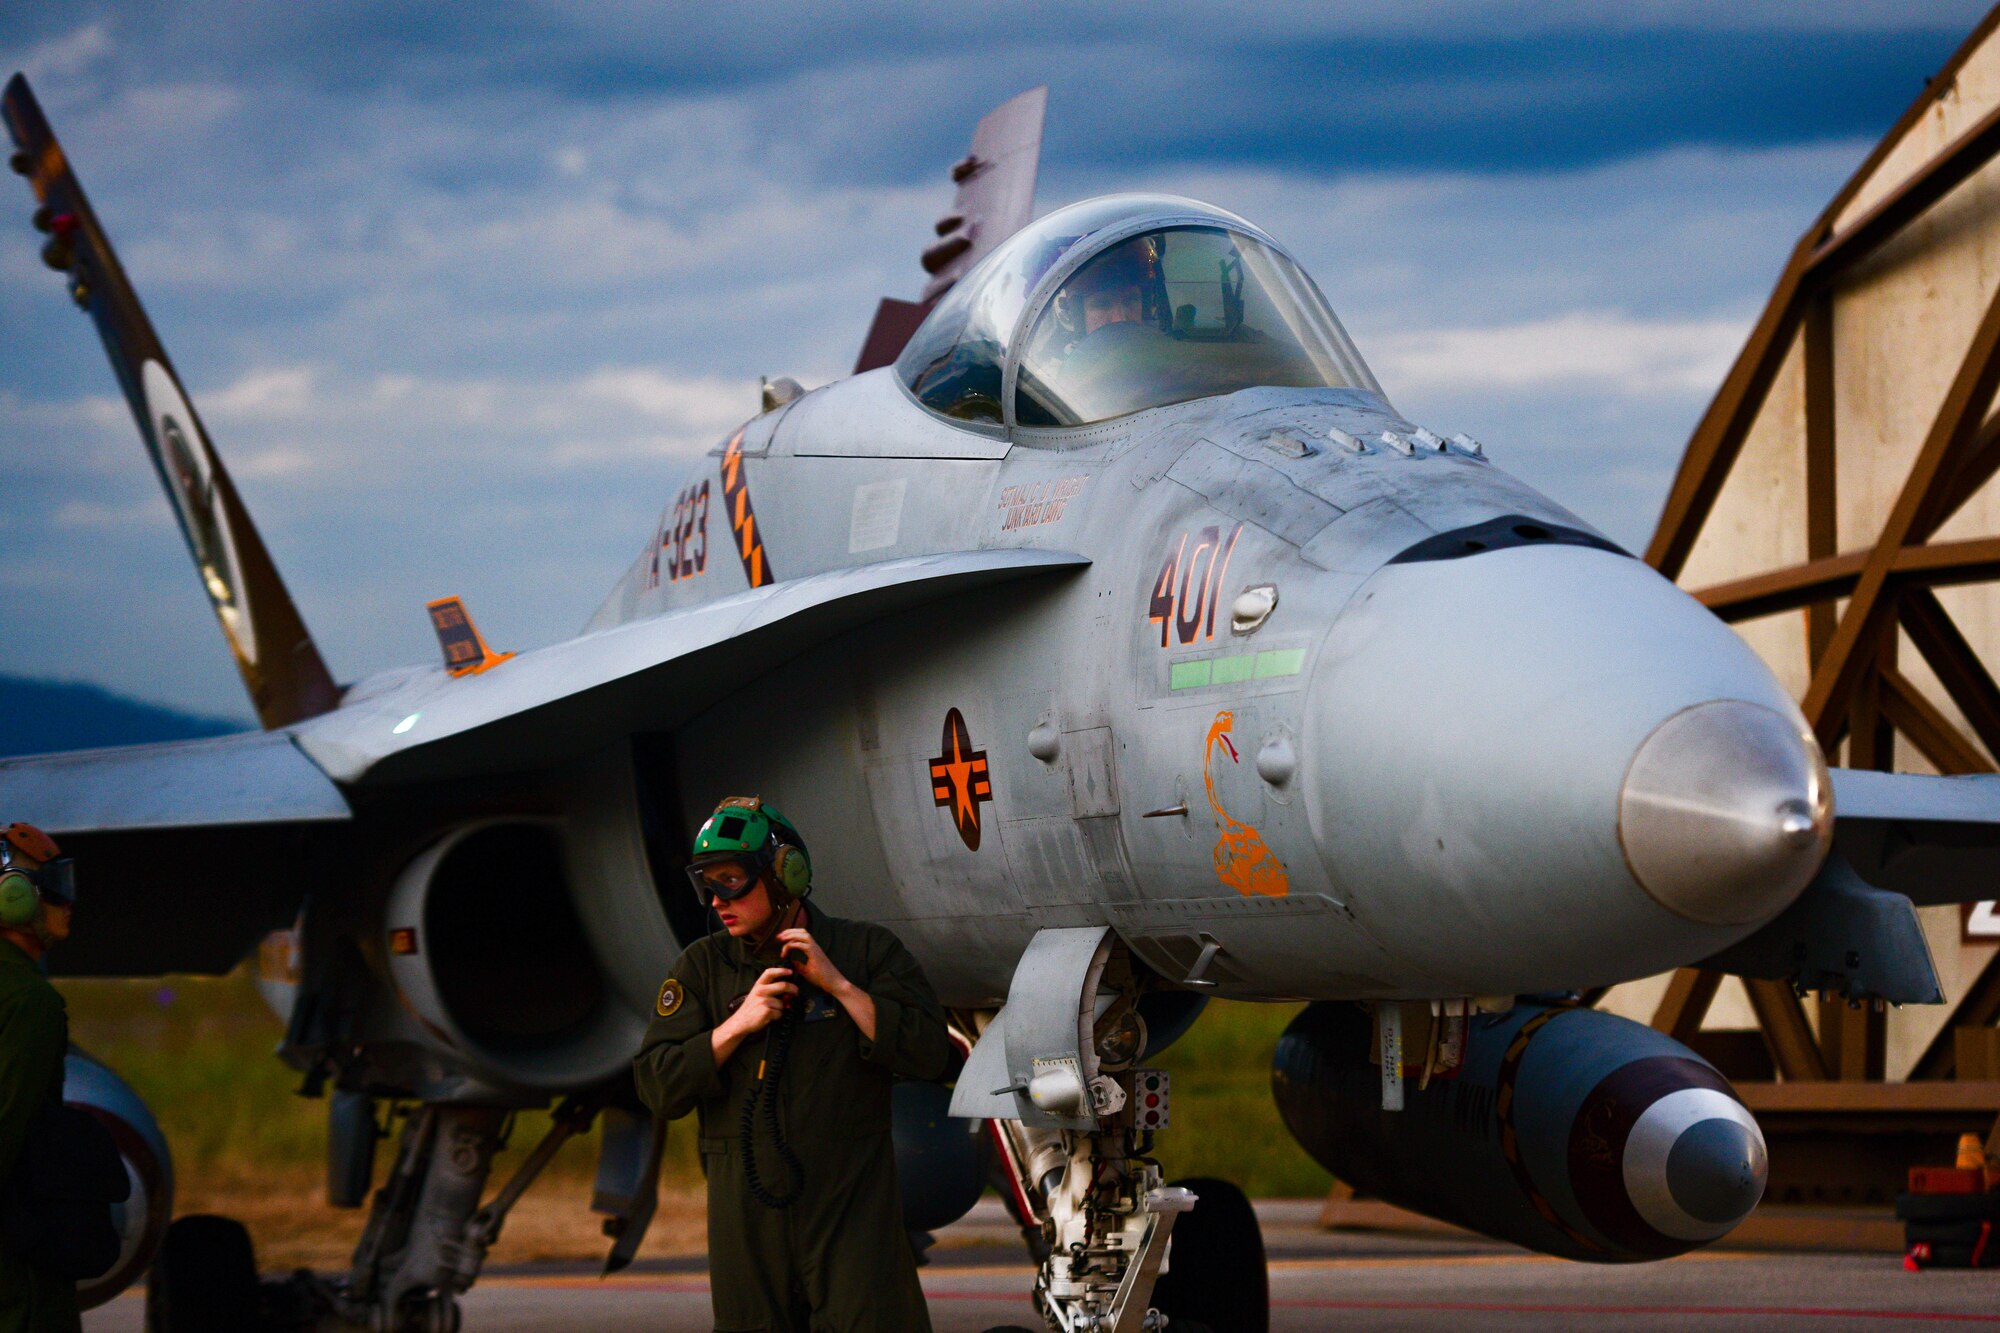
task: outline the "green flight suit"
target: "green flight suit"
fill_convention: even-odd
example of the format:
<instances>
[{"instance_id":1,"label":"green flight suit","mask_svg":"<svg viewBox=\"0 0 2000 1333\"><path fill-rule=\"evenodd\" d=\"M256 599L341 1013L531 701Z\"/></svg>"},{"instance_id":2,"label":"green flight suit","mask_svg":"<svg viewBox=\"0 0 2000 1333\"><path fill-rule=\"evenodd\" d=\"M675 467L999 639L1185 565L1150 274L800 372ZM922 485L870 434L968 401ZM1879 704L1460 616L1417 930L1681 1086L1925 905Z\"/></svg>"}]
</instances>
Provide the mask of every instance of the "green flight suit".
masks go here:
<instances>
[{"instance_id":1,"label":"green flight suit","mask_svg":"<svg viewBox=\"0 0 2000 1333\"><path fill-rule=\"evenodd\" d=\"M927 1333L931 1326L904 1224L891 1135L891 1090L895 1077L941 1080L952 1058L943 1012L918 963L887 928L834 918L809 908L806 927L840 973L874 999L877 1036L869 1041L839 1005L810 986L801 986L806 1018L798 1024L779 1085L783 1132L805 1168L804 1192L793 1206L779 1211L760 1204L747 1188L739 1144L741 1107L755 1089L766 1032L752 1033L718 1069L709 1037L769 967L782 965L774 943L752 957L746 944L720 932L693 943L672 967L634 1067L639 1094L658 1116L672 1120L699 1109L702 1159L707 1178L709 1259L715 1327L721 1333ZM794 1183L758 1118L756 1163L767 1191L783 1195Z\"/></svg>"},{"instance_id":2,"label":"green flight suit","mask_svg":"<svg viewBox=\"0 0 2000 1333\"><path fill-rule=\"evenodd\" d=\"M67 1039L66 1011L62 998L29 957L12 942L0 938L0 1182L9 1178L19 1161L32 1121L47 1102L61 1099ZM0 1242L0 1333L78 1333L81 1328L74 1282L33 1269Z\"/></svg>"}]
</instances>

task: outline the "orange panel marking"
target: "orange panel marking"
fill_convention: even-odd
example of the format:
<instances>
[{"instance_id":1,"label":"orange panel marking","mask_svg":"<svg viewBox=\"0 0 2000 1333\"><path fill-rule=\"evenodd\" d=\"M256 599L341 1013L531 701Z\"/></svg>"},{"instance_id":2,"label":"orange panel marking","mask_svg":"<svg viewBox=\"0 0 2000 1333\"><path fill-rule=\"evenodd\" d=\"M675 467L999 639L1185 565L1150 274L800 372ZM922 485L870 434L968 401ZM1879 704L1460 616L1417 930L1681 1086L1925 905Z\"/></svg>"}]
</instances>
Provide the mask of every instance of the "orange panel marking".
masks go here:
<instances>
[{"instance_id":1,"label":"orange panel marking","mask_svg":"<svg viewBox=\"0 0 2000 1333\"><path fill-rule=\"evenodd\" d=\"M1219 743L1233 764L1241 761L1228 737L1234 721L1233 713L1226 710L1217 713L1207 733L1204 750L1203 775L1207 796L1220 835L1213 851L1213 864L1219 879L1245 896L1288 896L1289 875L1257 829L1229 815L1221 803L1210 766Z\"/></svg>"}]
</instances>

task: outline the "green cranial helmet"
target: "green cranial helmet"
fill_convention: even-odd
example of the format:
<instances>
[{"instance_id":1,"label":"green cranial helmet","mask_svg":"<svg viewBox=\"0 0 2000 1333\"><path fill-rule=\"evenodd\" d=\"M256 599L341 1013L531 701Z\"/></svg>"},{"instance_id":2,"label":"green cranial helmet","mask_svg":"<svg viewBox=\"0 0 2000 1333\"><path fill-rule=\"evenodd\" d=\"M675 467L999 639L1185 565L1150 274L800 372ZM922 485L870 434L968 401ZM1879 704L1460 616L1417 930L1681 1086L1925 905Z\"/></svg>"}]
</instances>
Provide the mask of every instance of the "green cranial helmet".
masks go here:
<instances>
[{"instance_id":1,"label":"green cranial helmet","mask_svg":"<svg viewBox=\"0 0 2000 1333\"><path fill-rule=\"evenodd\" d=\"M755 796L726 798L698 830L692 849L689 874L698 895L705 904L711 895L730 899L748 891L751 884L746 883L734 894L710 871L733 862L767 875L775 887L792 897L804 897L811 888L811 864L799 830L779 811Z\"/></svg>"}]
</instances>

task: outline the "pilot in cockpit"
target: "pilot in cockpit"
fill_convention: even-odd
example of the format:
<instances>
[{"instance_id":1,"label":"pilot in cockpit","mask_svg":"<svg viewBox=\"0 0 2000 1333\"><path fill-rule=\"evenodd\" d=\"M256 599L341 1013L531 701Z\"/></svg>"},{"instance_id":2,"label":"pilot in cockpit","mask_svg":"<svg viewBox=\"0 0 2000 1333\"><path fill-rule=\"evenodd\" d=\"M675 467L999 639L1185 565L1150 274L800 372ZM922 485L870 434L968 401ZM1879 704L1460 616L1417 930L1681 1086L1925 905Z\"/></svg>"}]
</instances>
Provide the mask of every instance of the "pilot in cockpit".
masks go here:
<instances>
[{"instance_id":1,"label":"pilot in cockpit","mask_svg":"<svg viewBox=\"0 0 2000 1333\"><path fill-rule=\"evenodd\" d=\"M983 428L1065 428L1091 425L1149 409L1261 387L1374 388L1374 383L1312 281L1289 258L1232 216L1191 201L1114 195L1056 211L1012 236L953 287L906 346L896 368L910 394L933 413Z\"/></svg>"},{"instance_id":2,"label":"pilot in cockpit","mask_svg":"<svg viewBox=\"0 0 2000 1333\"><path fill-rule=\"evenodd\" d=\"M1057 319L1074 331L1074 337L1083 338L1107 326L1122 323L1142 323L1147 319L1147 292L1159 284L1156 254L1151 237L1140 237L1114 249L1086 266L1056 295Z\"/></svg>"}]
</instances>

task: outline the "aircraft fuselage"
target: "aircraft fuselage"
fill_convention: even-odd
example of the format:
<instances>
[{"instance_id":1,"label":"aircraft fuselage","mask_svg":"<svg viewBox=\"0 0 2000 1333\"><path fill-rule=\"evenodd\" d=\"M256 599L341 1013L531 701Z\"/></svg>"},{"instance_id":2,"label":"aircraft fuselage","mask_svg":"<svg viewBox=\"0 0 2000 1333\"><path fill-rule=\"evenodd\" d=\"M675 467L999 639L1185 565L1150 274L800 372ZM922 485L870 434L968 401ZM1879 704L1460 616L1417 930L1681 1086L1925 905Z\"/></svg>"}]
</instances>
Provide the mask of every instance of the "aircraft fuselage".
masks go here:
<instances>
[{"instance_id":1,"label":"aircraft fuselage","mask_svg":"<svg viewBox=\"0 0 2000 1333\"><path fill-rule=\"evenodd\" d=\"M1019 952L1038 927L1108 923L1166 977L1184 977L1209 941L1221 946L1208 975L1223 995L1327 998L1501 994L1641 976L1707 956L1776 914L1790 895L1703 922L1669 908L1637 879L1620 836L1621 787L1642 743L1676 713L1718 700L1740 701L1803 733L1786 693L1738 638L1665 580L1467 446L1438 443L1368 391L1261 389L1168 407L1055 439L994 440L924 413L885 370L835 384L759 418L677 479L657 533L593 622L594 629L743 590L756 576L786 578L922 552L1018 545L1077 551L1093 561L1086 571L882 621L788 661L678 730L679 789L692 818L722 795L755 789L787 810L812 840L827 908L892 924L917 952L950 1004L997 1004ZM1240 597L1268 587L1276 602L1260 625L1231 624Z\"/></svg>"}]
</instances>

